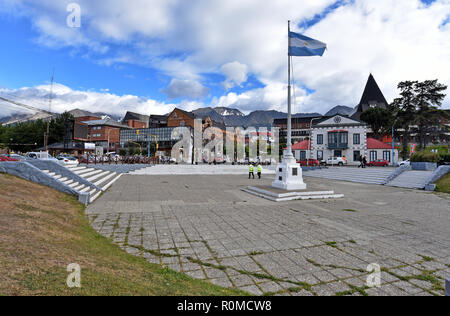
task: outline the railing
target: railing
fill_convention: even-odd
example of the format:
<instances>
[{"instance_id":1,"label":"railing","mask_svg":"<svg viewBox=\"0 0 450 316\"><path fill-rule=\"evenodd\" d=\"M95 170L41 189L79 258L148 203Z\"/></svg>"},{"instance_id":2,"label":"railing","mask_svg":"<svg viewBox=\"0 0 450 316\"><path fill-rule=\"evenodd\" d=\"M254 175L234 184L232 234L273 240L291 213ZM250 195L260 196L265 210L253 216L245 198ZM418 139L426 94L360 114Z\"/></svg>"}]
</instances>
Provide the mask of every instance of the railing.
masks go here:
<instances>
[{"instance_id":1,"label":"railing","mask_svg":"<svg viewBox=\"0 0 450 316\"><path fill-rule=\"evenodd\" d=\"M348 143L329 143L328 145L328 149L347 149L348 147Z\"/></svg>"},{"instance_id":2,"label":"railing","mask_svg":"<svg viewBox=\"0 0 450 316\"><path fill-rule=\"evenodd\" d=\"M93 156L83 157L78 158L79 163L83 164L104 165L110 165L117 164L115 165L124 164L147 164L151 165L169 163L161 157L153 157L133 156L113 157L105 155L102 156L94 155Z\"/></svg>"}]
</instances>

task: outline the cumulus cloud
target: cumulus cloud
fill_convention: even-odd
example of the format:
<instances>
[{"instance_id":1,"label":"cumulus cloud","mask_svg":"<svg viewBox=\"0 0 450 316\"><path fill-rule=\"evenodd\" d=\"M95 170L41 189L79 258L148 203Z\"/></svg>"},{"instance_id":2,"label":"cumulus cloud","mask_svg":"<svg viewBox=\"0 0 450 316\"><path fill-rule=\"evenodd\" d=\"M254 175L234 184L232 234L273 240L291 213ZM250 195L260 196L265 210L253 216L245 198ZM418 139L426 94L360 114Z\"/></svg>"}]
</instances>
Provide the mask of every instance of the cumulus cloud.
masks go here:
<instances>
[{"instance_id":1,"label":"cumulus cloud","mask_svg":"<svg viewBox=\"0 0 450 316\"><path fill-rule=\"evenodd\" d=\"M221 72L226 76L226 80L223 83L224 86L227 91L237 85L239 86L247 81L248 77L247 72L248 74L248 68L247 66L236 61L234 62L228 63L222 66L221 68Z\"/></svg>"},{"instance_id":2,"label":"cumulus cloud","mask_svg":"<svg viewBox=\"0 0 450 316\"><path fill-rule=\"evenodd\" d=\"M437 0L426 6L419 0L318 0L304 1L282 0L230 0L190 1L168 0L140 0L124 2L119 0L92 1L78 0L82 10L83 28L65 30L66 3L52 0L4 0L0 11L29 17L39 34L38 43L53 47L65 46L89 50L91 59L106 65L117 63L132 63L156 69L173 78L166 92L169 97L201 98L207 95L203 74L225 74L224 87L228 89L245 83L249 75L255 76L265 87L244 92L238 95L227 92L222 96L217 95L213 103L242 105L246 109L285 109L286 105L287 33L286 20L292 19L292 29L327 43L329 48L323 57L295 58L294 65L299 107L303 111L325 112L336 104L355 106L359 101L368 75L371 71L389 101L397 96L396 84L403 80L437 79L450 86L450 22L450 0ZM444 106L450 108L450 97L446 97ZM313 23L308 22L318 15L322 17ZM308 96L305 89L316 91Z\"/></svg>"},{"instance_id":3,"label":"cumulus cloud","mask_svg":"<svg viewBox=\"0 0 450 316\"><path fill-rule=\"evenodd\" d=\"M110 93L90 91L82 91L74 90L62 84L55 84L53 88L52 108L52 112L62 113L62 112L78 108L86 111L104 113L120 116L124 115L126 111L131 111L148 114L164 114L168 113L174 109L176 105L166 103L131 95L123 95L121 96ZM50 91L50 85L41 85L41 86L21 88L12 90L8 89L0 89L0 96L10 100L17 101L44 110L48 110ZM24 109L3 101L0 101L0 117L5 117L17 112L24 113L32 113Z\"/></svg>"},{"instance_id":4,"label":"cumulus cloud","mask_svg":"<svg viewBox=\"0 0 450 316\"><path fill-rule=\"evenodd\" d=\"M198 82L193 80L187 80L173 79L167 88L161 91L167 95L171 99L185 98L192 99L197 99L204 98L209 93L209 89Z\"/></svg>"}]
</instances>

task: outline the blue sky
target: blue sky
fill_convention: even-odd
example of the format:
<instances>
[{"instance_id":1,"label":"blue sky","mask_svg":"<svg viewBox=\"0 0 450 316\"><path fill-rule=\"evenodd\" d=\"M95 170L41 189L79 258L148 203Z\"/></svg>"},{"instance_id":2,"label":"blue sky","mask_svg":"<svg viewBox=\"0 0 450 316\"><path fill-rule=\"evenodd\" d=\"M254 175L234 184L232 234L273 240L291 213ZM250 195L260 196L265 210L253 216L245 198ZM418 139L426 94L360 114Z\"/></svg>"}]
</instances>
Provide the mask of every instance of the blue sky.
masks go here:
<instances>
[{"instance_id":1,"label":"blue sky","mask_svg":"<svg viewBox=\"0 0 450 316\"><path fill-rule=\"evenodd\" d=\"M130 110L146 112L164 113L176 106L189 110L204 106L226 106L239 108L245 112L270 109L284 110L286 96L286 20L294 20L294 30L327 43L329 48L324 58L295 59L296 96L295 105L299 112L325 112L334 105L341 104L355 106L359 100L367 76L372 72L389 100L396 96L396 84L403 79L439 79L443 83L449 84L449 34L450 4L448 0L382 0L378 1L362 0L269 1L261 0L265 5L255 5L257 0L237 1L192 1L190 5L178 0L137 0L126 5L118 0L92 1L80 0L82 27L73 29L66 25L68 1L57 1L6 0L0 6L0 35L4 44L0 54L0 94L37 107L43 106L53 67L55 71L55 108L60 111L76 107L100 111L108 110L117 114ZM0 116L11 114L12 108L1 103ZM429 49L417 48L417 42L424 43ZM448 97L444 105L449 106Z\"/></svg>"}]
</instances>

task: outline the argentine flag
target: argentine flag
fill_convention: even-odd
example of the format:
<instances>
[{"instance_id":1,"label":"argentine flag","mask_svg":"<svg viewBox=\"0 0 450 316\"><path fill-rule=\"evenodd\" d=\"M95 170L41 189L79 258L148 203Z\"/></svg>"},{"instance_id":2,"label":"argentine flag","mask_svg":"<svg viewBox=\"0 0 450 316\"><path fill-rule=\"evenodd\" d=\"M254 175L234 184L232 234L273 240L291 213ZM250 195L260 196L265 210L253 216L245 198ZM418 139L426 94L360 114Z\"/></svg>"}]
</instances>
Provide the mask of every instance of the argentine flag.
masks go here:
<instances>
[{"instance_id":1,"label":"argentine flag","mask_svg":"<svg viewBox=\"0 0 450 316\"><path fill-rule=\"evenodd\" d=\"M311 38L305 36L298 33L289 32L289 56L322 56L327 48L326 44Z\"/></svg>"}]
</instances>

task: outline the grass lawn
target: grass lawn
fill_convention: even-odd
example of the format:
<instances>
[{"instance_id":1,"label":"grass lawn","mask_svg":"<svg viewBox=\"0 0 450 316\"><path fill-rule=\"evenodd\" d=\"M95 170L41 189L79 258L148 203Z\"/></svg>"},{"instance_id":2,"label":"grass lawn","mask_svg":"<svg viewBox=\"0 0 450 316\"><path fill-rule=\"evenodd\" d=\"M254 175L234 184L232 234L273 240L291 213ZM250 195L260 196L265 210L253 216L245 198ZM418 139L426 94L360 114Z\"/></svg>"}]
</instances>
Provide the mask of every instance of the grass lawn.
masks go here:
<instances>
[{"instance_id":1,"label":"grass lawn","mask_svg":"<svg viewBox=\"0 0 450 316\"><path fill-rule=\"evenodd\" d=\"M183 274L149 263L145 259L128 254L110 241L95 232L84 215L84 206L78 203L75 197L8 175L0 173L0 295L164 295L193 295L206 296L221 295L226 296L247 294L237 290L220 288L207 282L193 279ZM80 264L81 270L81 288L69 289L65 283L69 274L66 270L70 263Z\"/></svg>"},{"instance_id":2,"label":"grass lawn","mask_svg":"<svg viewBox=\"0 0 450 316\"><path fill-rule=\"evenodd\" d=\"M439 180L436 184L436 191L440 192L449 193L450 193L450 174L447 174Z\"/></svg>"}]
</instances>

